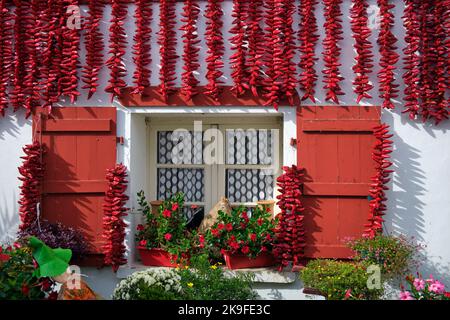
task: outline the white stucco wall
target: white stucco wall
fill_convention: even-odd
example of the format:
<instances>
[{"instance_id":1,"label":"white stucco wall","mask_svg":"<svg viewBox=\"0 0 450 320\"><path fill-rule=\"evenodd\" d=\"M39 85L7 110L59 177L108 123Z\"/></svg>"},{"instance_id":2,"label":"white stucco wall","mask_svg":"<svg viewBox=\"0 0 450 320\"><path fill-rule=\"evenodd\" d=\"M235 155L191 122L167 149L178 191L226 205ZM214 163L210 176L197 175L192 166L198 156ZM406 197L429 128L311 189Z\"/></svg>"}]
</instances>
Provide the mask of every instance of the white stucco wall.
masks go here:
<instances>
[{"instance_id":1,"label":"white stucco wall","mask_svg":"<svg viewBox=\"0 0 450 320\"><path fill-rule=\"evenodd\" d=\"M449 145L450 147L450 121L437 126L408 121L407 116L401 114L402 106L402 93L396 102L397 108L395 112L382 111L382 120L391 125L395 135L393 156L395 173L391 188L388 192L388 213L386 217L386 232L407 234L426 244L426 261L421 269L426 275L431 272L450 285L450 251L447 246L450 241L450 199L448 195L450 188ZM22 112L14 114L8 112L6 117L0 120L0 241L5 241L13 236L18 223L17 200L19 196L17 167L20 165L21 147L31 141L31 122L24 119ZM347 79L341 84L345 95L340 97L342 105L355 105L355 96L352 90L352 67L354 54L349 14L351 0L345 0L342 8L343 14L344 39L341 43L342 51L342 75ZM141 131L146 129L139 126L131 115L132 111L123 109L115 102L119 108L118 119L118 134L128 138L123 146L118 146L118 160L124 162L131 170L138 165L129 154L141 150L133 136L139 136ZM86 96L82 94L76 105L95 106L110 105L110 97L102 92L108 80L108 71L105 66L101 71L99 93L90 100L86 100ZM127 72L126 82L131 86L134 67L131 50L134 25L132 16L134 5L129 5L129 17L126 23L129 43L125 61ZM156 35L158 29L158 18L152 21L152 58L153 62L152 85L158 85L159 56ZM395 12L396 19L394 32L399 39L398 52L404 47L404 30L402 25L403 5L401 1L394 1L396 5ZM89 282L95 282L95 288L111 288L110 284L101 285L112 280L108 270L101 271L102 277L96 270L84 270L91 275ZM379 61L376 39L378 33L376 17L376 0L370 0L371 23L374 27L371 39L374 46L375 64ZM319 76L316 96L319 104L325 105L322 78L323 61L319 59L316 66ZM199 79L202 85L207 84L204 76L206 69L205 60L206 52L205 39L201 38L200 60L201 64ZM224 35L227 40L232 36L228 31L231 26L231 1L225 1L224 6L225 14ZM145 182L140 175L132 171L131 176L131 197ZM374 98L365 104L378 105L382 102L377 96L378 83L375 69L370 78L375 87L372 91ZM291 113L285 119L284 126L286 136L295 126L295 113ZM322 4L318 4L316 15L319 23L320 41L324 38ZM110 7L106 7L105 18L101 25L107 45ZM227 62L224 71L224 84L231 84L230 75L231 71ZM295 158L295 152L287 147L282 154L284 158ZM401 76L402 60L397 65L399 69L397 74L401 92L403 91ZM205 27L205 18L201 15L199 21L199 33L203 34ZM228 62L232 53L228 45L223 61ZM154 17L158 17L159 9L157 3L153 4ZM181 58L177 64L177 74L181 75L182 70ZM316 51L318 57L321 57L322 46L319 44ZM177 12L180 17L182 3L177 3ZM182 42L178 41L178 52L181 57ZM85 59L84 48L80 59L83 66ZM205 7L205 2L201 1L202 13ZM297 29L298 15L293 28ZM177 34L180 40L181 31L177 30ZM180 85L180 76L176 82ZM87 10L82 5L82 12ZM128 243L133 240L130 236Z\"/></svg>"}]
</instances>

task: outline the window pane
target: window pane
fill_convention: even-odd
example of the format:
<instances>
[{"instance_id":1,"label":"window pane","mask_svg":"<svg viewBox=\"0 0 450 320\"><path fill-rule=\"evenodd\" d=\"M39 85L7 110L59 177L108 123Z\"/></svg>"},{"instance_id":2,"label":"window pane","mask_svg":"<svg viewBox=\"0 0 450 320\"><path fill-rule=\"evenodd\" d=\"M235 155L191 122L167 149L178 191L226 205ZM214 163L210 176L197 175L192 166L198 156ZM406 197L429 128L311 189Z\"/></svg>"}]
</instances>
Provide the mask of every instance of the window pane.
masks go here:
<instances>
[{"instance_id":1,"label":"window pane","mask_svg":"<svg viewBox=\"0 0 450 320\"><path fill-rule=\"evenodd\" d=\"M274 138L270 129L250 129L246 130L240 129L230 129L226 131L227 163L228 164L259 164L268 165L272 163L273 145L274 145L273 140Z\"/></svg>"},{"instance_id":2,"label":"window pane","mask_svg":"<svg viewBox=\"0 0 450 320\"><path fill-rule=\"evenodd\" d=\"M173 131L158 131L157 143L158 147L158 164L202 164L202 156L203 152L202 145L202 138L203 140L202 132L184 131L178 131L174 133ZM177 155L177 159L172 159L173 152Z\"/></svg>"},{"instance_id":3,"label":"window pane","mask_svg":"<svg viewBox=\"0 0 450 320\"><path fill-rule=\"evenodd\" d=\"M163 200L168 198L177 192L183 192L185 195L185 202L204 202L205 195L204 169L189 169L167 168L157 168L157 174L158 178L157 185L158 186L157 195L159 200Z\"/></svg>"},{"instance_id":4,"label":"window pane","mask_svg":"<svg viewBox=\"0 0 450 320\"><path fill-rule=\"evenodd\" d=\"M273 198L274 182L274 175L267 175L262 173L263 170L253 169L226 169L226 197L232 202L255 202L259 200L268 200Z\"/></svg>"}]
</instances>

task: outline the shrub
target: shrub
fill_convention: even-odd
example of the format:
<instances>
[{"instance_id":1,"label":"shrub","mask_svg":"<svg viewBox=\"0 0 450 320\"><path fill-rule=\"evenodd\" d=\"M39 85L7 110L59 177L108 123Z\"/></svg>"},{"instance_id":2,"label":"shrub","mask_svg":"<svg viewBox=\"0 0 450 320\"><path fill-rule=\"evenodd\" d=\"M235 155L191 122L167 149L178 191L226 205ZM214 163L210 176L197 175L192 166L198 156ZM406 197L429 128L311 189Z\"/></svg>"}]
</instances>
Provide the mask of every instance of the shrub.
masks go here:
<instances>
[{"instance_id":1,"label":"shrub","mask_svg":"<svg viewBox=\"0 0 450 320\"><path fill-rule=\"evenodd\" d=\"M257 297L256 293L252 289L252 276L249 274L240 274L232 276L225 274L224 269L218 264L210 265L207 255L200 255L191 258L191 267L186 267L179 270L183 291L184 299L193 300L242 300L253 299Z\"/></svg>"},{"instance_id":2,"label":"shrub","mask_svg":"<svg viewBox=\"0 0 450 320\"><path fill-rule=\"evenodd\" d=\"M367 285L369 274L366 273L366 268L363 264L358 263L330 260L319 260L311 260L303 270L302 268L300 275L306 287L314 288L318 290L330 300L342 300L346 299L359 300L367 300L378 299L383 293L383 289L369 289Z\"/></svg>"},{"instance_id":3,"label":"shrub","mask_svg":"<svg viewBox=\"0 0 450 320\"><path fill-rule=\"evenodd\" d=\"M13 247L0 247L0 300L32 300L45 299L49 293L53 290L53 282L47 278L38 278L35 274L36 266L30 248L26 246L20 247L17 246Z\"/></svg>"},{"instance_id":4,"label":"shrub","mask_svg":"<svg viewBox=\"0 0 450 320\"><path fill-rule=\"evenodd\" d=\"M64 225L60 223L51 223L45 220L38 223L34 222L27 230L19 231L18 238L20 239L24 239L30 236L34 236L38 238L51 248L58 248L71 249L72 251L73 257L78 258L82 257L87 251L86 241L83 235L78 231L73 228Z\"/></svg>"},{"instance_id":5,"label":"shrub","mask_svg":"<svg viewBox=\"0 0 450 320\"><path fill-rule=\"evenodd\" d=\"M380 266L382 274L388 279L400 277L408 273L416 253L419 247L404 237L397 237L385 235L378 235L372 239L364 238L353 241L348 244L350 248L355 251L355 260L363 262L366 264L375 264Z\"/></svg>"},{"instance_id":6,"label":"shrub","mask_svg":"<svg viewBox=\"0 0 450 320\"><path fill-rule=\"evenodd\" d=\"M272 216L268 208L261 206L255 207L250 215L245 207L241 206L232 210L231 215L221 211L218 212L218 220L206 234L206 239L209 246L219 250L223 253L226 251L235 254L243 254L251 257L255 257L264 252L271 252L275 233L276 221L272 219Z\"/></svg>"},{"instance_id":7,"label":"shrub","mask_svg":"<svg viewBox=\"0 0 450 320\"><path fill-rule=\"evenodd\" d=\"M147 270L136 272L120 282L114 291L112 298L115 300L175 300L181 298L181 293L180 276L175 271L168 269L147 269Z\"/></svg>"}]
</instances>

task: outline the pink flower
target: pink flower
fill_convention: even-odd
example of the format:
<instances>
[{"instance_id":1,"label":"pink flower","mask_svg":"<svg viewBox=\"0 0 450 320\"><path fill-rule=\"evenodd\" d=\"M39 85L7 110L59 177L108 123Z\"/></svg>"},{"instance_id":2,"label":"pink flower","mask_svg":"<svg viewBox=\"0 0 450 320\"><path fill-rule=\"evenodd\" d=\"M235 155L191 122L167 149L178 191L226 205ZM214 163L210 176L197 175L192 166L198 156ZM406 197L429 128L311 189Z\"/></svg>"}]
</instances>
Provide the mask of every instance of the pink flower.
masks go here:
<instances>
[{"instance_id":1,"label":"pink flower","mask_svg":"<svg viewBox=\"0 0 450 320\"><path fill-rule=\"evenodd\" d=\"M164 236L165 240L170 241L172 239L172 235L170 233L166 233Z\"/></svg>"},{"instance_id":2,"label":"pink flower","mask_svg":"<svg viewBox=\"0 0 450 320\"><path fill-rule=\"evenodd\" d=\"M345 300L346 300L350 298L351 296L352 289L351 291L351 289L347 289L345 293L344 301Z\"/></svg>"},{"instance_id":3,"label":"pink flower","mask_svg":"<svg viewBox=\"0 0 450 320\"><path fill-rule=\"evenodd\" d=\"M400 300L413 300L415 299L411 296L410 292L406 291L404 291L400 293Z\"/></svg>"},{"instance_id":4,"label":"pink flower","mask_svg":"<svg viewBox=\"0 0 450 320\"><path fill-rule=\"evenodd\" d=\"M166 209L162 211L162 213L164 217L169 218L171 217L172 213L170 210Z\"/></svg>"},{"instance_id":5,"label":"pink flower","mask_svg":"<svg viewBox=\"0 0 450 320\"><path fill-rule=\"evenodd\" d=\"M178 203L174 203L172 206L172 211L177 211L179 207Z\"/></svg>"},{"instance_id":6,"label":"pink flower","mask_svg":"<svg viewBox=\"0 0 450 320\"><path fill-rule=\"evenodd\" d=\"M425 287L425 282L424 280L420 278L416 278L413 283L414 286L417 291L422 291Z\"/></svg>"},{"instance_id":7,"label":"pink flower","mask_svg":"<svg viewBox=\"0 0 450 320\"><path fill-rule=\"evenodd\" d=\"M440 282L436 280L436 281L429 286L429 291L433 292L437 294L444 294L445 290L445 286Z\"/></svg>"}]
</instances>

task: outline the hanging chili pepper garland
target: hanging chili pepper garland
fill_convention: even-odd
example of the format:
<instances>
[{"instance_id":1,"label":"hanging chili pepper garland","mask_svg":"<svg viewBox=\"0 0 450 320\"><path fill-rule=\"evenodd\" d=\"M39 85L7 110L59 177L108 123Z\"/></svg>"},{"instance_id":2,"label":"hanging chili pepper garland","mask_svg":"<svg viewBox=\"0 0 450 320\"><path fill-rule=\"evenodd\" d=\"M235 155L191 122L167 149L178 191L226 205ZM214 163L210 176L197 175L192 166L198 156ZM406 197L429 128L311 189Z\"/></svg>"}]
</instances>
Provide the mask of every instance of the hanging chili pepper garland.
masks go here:
<instances>
[{"instance_id":1,"label":"hanging chili pepper garland","mask_svg":"<svg viewBox=\"0 0 450 320\"><path fill-rule=\"evenodd\" d=\"M175 71L176 63L178 56L176 53L176 48L177 42L175 28L176 23L175 6L174 0L160 0L160 24L159 22L160 29L158 33L158 43L160 46L160 80L159 91L166 101L169 95L175 90L175 82L176 76Z\"/></svg>"},{"instance_id":2,"label":"hanging chili pepper garland","mask_svg":"<svg viewBox=\"0 0 450 320\"><path fill-rule=\"evenodd\" d=\"M127 225L123 219L126 215L127 217L128 208L124 207L129 197L125 193L128 181L126 180L127 174L127 168L122 164L118 164L113 168L107 170L106 178L108 182L108 189L106 192L103 208L104 208L103 227L103 237L105 241L103 248L105 256L104 261L105 265L111 265L115 273L118 270L119 266L125 264L127 261L124 256L126 248L124 243L125 237L125 229Z\"/></svg>"},{"instance_id":3,"label":"hanging chili pepper garland","mask_svg":"<svg viewBox=\"0 0 450 320\"><path fill-rule=\"evenodd\" d=\"M339 41L343 39L342 34L342 19L340 18L342 15L341 8L342 0L324 0L324 15L326 20L324 25L325 29L325 38L323 42L323 57L325 64L325 69L323 70L326 95L326 101L330 101L330 100L336 104L339 104L338 96L344 94L341 89L340 82L345 79L340 74L339 68L341 65L339 61L341 53L341 49L338 44Z\"/></svg>"},{"instance_id":4,"label":"hanging chili pepper garland","mask_svg":"<svg viewBox=\"0 0 450 320\"><path fill-rule=\"evenodd\" d=\"M295 7L294 0L283 0L284 9L284 13L283 17L284 21L283 25L284 41L284 45L283 62L280 74L283 78L282 92L281 94L286 97L290 105L294 105L294 98L297 92L296 90L297 84L296 69L297 69L296 65L293 60L296 52L296 48L294 32L293 27L293 16L295 12Z\"/></svg>"},{"instance_id":5,"label":"hanging chili pepper garland","mask_svg":"<svg viewBox=\"0 0 450 320\"><path fill-rule=\"evenodd\" d=\"M223 83L220 79L224 73L221 70L224 65L222 60L224 52L224 42L222 33L223 21L222 22L223 14L221 6L223 0L208 0L205 14L206 20L206 30L205 34L206 42L208 48L206 61L207 65L207 69L206 78L208 82L205 89L205 93L211 96L214 100L218 100L218 97L221 91L219 86Z\"/></svg>"},{"instance_id":6,"label":"hanging chili pepper garland","mask_svg":"<svg viewBox=\"0 0 450 320\"><path fill-rule=\"evenodd\" d=\"M5 109L8 108L9 102L8 87L11 79L13 59L12 43L13 37L13 17L7 6L6 0L0 0L0 116L5 116Z\"/></svg>"},{"instance_id":7,"label":"hanging chili pepper garland","mask_svg":"<svg viewBox=\"0 0 450 320\"><path fill-rule=\"evenodd\" d=\"M317 0L305 0L300 2L299 10L300 20L299 31L298 36L300 43L299 51L301 52L299 66L301 70L299 79L300 85L300 89L304 92L302 100L310 99L314 104L316 100L314 96L315 94L315 87L318 77L315 67L315 62L318 60L315 54L315 49L319 38L317 22L315 15L315 9L317 5Z\"/></svg>"},{"instance_id":8,"label":"hanging chili pepper garland","mask_svg":"<svg viewBox=\"0 0 450 320\"><path fill-rule=\"evenodd\" d=\"M405 87L404 92L405 108L404 113L409 113L410 119L414 120L418 116L420 107L420 91L419 87L420 73L420 59L419 55L420 41L420 22L418 14L421 0L405 0L404 25L406 32L405 38L406 46L403 50L404 54L404 69L406 70L403 76Z\"/></svg>"},{"instance_id":9,"label":"hanging chili pepper garland","mask_svg":"<svg viewBox=\"0 0 450 320\"><path fill-rule=\"evenodd\" d=\"M390 176L393 171L388 168L392 166L390 159L390 155L392 152L392 147L393 141L389 139L394 135L389 133L389 125L385 124L382 124L374 128L374 135L376 139L372 155L372 159L376 162L376 175L371 178L372 182L370 191L369 192L371 198L369 206L370 206L370 212L368 222L365 226L366 228L363 235L365 237L372 238L382 232L383 215L385 215L386 207L386 198L385 191L388 190L387 184L390 180Z\"/></svg>"},{"instance_id":10,"label":"hanging chili pepper garland","mask_svg":"<svg viewBox=\"0 0 450 320\"><path fill-rule=\"evenodd\" d=\"M303 177L303 170L294 165L291 167L283 167L284 174L277 178L277 184L280 195L276 196L278 200L277 204L281 210L278 216L278 224L276 232L276 240L273 251L276 258L280 265L280 269L287 267L291 261L294 265L298 265L301 259L304 255L305 241L304 220L304 208L301 201L301 188Z\"/></svg>"},{"instance_id":11,"label":"hanging chili pepper garland","mask_svg":"<svg viewBox=\"0 0 450 320\"><path fill-rule=\"evenodd\" d=\"M254 96L258 96L258 92L257 89L262 86L262 71L263 63L262 59L264 55L265 48L264 41L264 33L261 26L261 22L263 19L263 0L250 0L248 7L247 23L248 41L248 50L246 62L246 66L248 69L248 84Z\"/></svg>"},{"instance_id":12,"label":"hanging chili pepper garland","mask_svg":"<svg viewBox=\"0 0 450 320\"><path fill-rule=\"evenodd\" d=\"M105 89L105 91L111 94L111 101L117 96L121 96L121 90L127 86L123 78L126 76L126 67L125 69L123 58L126 52L126 43L127 45L126 34L124 28L124 22L127 16L127 6L124 0L112 0L111 24L109 29L110 37L109 53L111 55L106 64L110 70L110 77L108 85Z\"/></svg>"},{"instance_id":13,"label":"hanging chili pepper garland","mask_svg":"<svg viewBox=\"0 0 450 320\"><path fill-rule=\"evenodd\" d=\"M391 109L395 108L392 99L397 97L398 88L398 84L395 83L395 78L394 71L396 68L395 66L399 59L399 55L395 52L397 39L392 32L392 30L394 23L394 18L392 10L396 6L389 0L378 0L378 5L380 9L380 14L381 18L380 23L380 30L377 42L378 42L380 54L380 71L378 72L378 76L380 87L380 96L383 100L382 108Z\"/></svg>"},{"instance_id":14,"label":"hanging chili pepper garland","mask_svg":"<svg viewBox=\"0 0 450 320\"><path fill-rule=\"evenodd\" d=\"M355 41L354 47L356 52L356 63L352 68L356 75L354 81L353 80L354 92L358 95L356 102L360 103L363 98L369 99L372 98L369 92L374 86L369 82L369 75L372 71L373 65L373 55L371 50L373 47L369 39L371 32L368 26L368 5L367 0L353 0L353 5L351 9L351 27Z\"/></svg>"},{"instance_id":15,"label":"hanging chili pepper garland","mask_svg":"<svg viewBox=\"0 0 450 320\"><path fill-rule=\"evenodd\" d=\"M83 76L82 80L86 84L81 88L88 89L88 100L97 92L100 71L103 65L103 59L104 57L103 52L104 48L103 35L100 29L100 24L103 14L104 2L96 0L89 0L88 4L89 12L84 28L86 31L85 39L86 55L86 63L83 69Z\"/></svg>"},{"instance_id":16,"label":"hanging chili pepper garland","mask_svg":"<svg viewBox=\"0 0 450 320\"><path fill-rule=\"evenodd\" d=\"M137 29L134 38L134 55L133 60L136 66L136 69L134 73L134 88L132 93L138 94L142 94L145 88L150 86L151 68L151 57L150 52L151 48L150 43L152 30L150 26L152 19L152 11L151 2L144 0L136 0L135 5L136 5L135 16Z\"/></svg>"},{"instance_id":17,"label":"hanging chili pepper garland","mask_svg":"<svg viewBox=\"0 0 450 320\"><path fill-rule=\"evenodd\" d=\"M19 204L19 210L21 223L19 227L21 231L27 230L38 218L38 210L37 206L40 201L41 193L41 184L44 172L44 168L42 162L43 150L41 146L37 141L33 143L25 146L23 149L25 156L21 157L23 161L22 165L18 168L20 175L19 179L22 183L19 190L21 190Z\"/></svg>"},{"instance_id":18,"label":"hanging chili pepper garland","mask_svg":"<svg viewBox=\"0 0 450 320\"><path fill-rule=\"evenodd\" d=\"M183 17L182 22L184 23L181 29L183 32L183 36L184 50L182 58L184 63L183 68L181 93L189 100L198 93L197 87L199 83L195 75L200 66L198 58L199 54L198 53L200 49L198 45L200 41L198 38L197 22L200 11L197 0L186 0L183 9Z\"/></svg>"},{"instance_id":19,"label":"hanging chili pepper garland","mask_svg":"<svg viewBox=\"0 0 450 320\"><path fill-rule=\"evenodd\" d=\"M275 0L265 0L264 5L265 6L264 21L265 26L264 31L264 38L265 48L263 58L264 69L263 69L265 76L263 80L264 96L271 92L273 83L275 75L274 66L274 50L273 39L275 31L274 20L275 22Z\"/></svg>"},{"instance_id":20,"label":"hanging chili pepper garland","mask_svg":"<svg viewBox=\"0 0 450 320\"><path fill-rule=\"evenodd\" d=\"M230 40L231 45L231 49L234 53L230 56L230 62L232 71L231 76L233 79L234 84L232 90L236 96L242 95L245 91L249 89L248 80L248 73L246 61L247 49L246 23L248 7L246 3L240 0L233 0L233 10L232 14L233 20L233 26L229 32L234 35Z\"/></svg>"}]
</instances>

